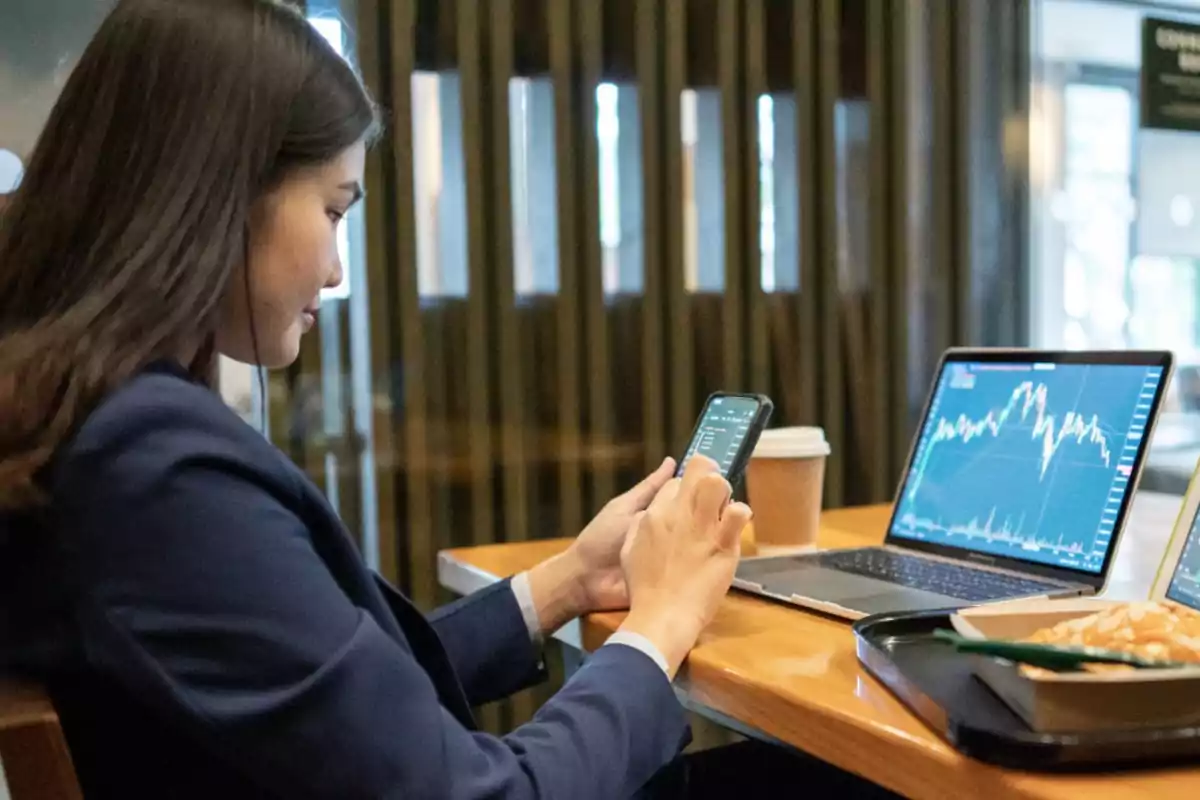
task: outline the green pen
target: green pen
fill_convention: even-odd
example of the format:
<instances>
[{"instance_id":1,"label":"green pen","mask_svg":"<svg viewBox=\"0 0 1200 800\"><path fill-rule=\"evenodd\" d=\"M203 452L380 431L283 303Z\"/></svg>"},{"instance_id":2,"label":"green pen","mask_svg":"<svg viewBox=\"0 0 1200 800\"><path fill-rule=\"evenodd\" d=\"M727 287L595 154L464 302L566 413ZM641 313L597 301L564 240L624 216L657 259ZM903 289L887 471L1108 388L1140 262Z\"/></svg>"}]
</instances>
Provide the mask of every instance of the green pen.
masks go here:
<instances>
[{"instance_id":1,"label":"green pen","mask_svg":"<svg viewBox=\"0 0 1200 800\"><path fill-rule=\"evenodd\" d=\"M1143 669L1181 668L1195 665L1182 662L1152 660L1119 651L1090 647L1065 647L1053 645L999 640L981 640L966 638L953 631L941 629L934 632L934 637L953 645L960 652L994 656L1020 663L1060 672L1077 670L1085 663L1118 664Z\"/></svg>"}]
</instances>

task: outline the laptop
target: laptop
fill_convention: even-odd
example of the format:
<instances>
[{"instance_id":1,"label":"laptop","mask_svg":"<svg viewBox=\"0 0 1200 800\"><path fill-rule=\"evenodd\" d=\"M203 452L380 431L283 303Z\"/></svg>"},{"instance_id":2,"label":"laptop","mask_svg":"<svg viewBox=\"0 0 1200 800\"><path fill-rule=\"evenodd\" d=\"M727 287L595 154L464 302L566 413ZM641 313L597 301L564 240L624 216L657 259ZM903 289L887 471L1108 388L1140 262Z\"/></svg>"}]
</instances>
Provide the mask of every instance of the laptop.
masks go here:
<instances>
[{"instance_id":1,"label":"laptop","mask_svg":"<svg viewBox=\"0 0 1200 800\"><path fill-rule=\"evenodd\" d=\"M1065 352L954 349L943 356L904 470L883 546L744 559L733 581L737 589L853 620L878 613L962 607L1019 598L1091 595L1104 588L1174 362L1169 351Z\"/></svg>"}]
</instances>

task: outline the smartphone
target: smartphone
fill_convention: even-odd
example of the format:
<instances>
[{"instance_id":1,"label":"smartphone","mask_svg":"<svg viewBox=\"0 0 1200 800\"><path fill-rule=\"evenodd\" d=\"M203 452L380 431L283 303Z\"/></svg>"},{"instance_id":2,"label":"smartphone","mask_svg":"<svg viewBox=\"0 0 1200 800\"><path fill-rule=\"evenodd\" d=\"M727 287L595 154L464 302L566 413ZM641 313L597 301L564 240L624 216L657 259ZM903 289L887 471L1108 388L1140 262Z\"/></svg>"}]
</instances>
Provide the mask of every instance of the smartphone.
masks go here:
<instances>
[{"instance_id":1,"label":"smartphone","mask_svg":"<svg viewBox=\"0 0 1200 800\"><path fill-rule=\"evenodd\" d=\"M723 476L734 486L739 483L746 465L773 412L773 403L766 395L752 394L715 393L707 399L683 458L679 460L676 476L681 476L690 458L696 454L707 456L717 463Z\"/></svg>"}]
</instances>

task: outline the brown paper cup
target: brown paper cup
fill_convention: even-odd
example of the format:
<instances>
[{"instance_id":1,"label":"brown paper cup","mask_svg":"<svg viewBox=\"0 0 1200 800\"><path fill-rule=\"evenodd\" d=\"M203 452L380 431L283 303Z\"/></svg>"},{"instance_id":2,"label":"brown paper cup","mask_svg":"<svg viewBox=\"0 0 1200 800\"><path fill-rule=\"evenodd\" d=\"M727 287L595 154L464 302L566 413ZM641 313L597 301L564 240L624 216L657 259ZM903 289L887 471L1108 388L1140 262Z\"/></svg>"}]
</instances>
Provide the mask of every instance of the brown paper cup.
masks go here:
<instances>
[{"instance_id":1,"label":"brown paper cup","mask_svg":"<svg viewBox=\"0 0 1200 800\"><path fill-rule=\"evenodd\" d=\"M765 433L747 466L746 483L749 503L753 511L754 555L766 555L814 549L819 535L825 465L829 449L820 428L774 429Z\"/></svg>"}]
</instances>

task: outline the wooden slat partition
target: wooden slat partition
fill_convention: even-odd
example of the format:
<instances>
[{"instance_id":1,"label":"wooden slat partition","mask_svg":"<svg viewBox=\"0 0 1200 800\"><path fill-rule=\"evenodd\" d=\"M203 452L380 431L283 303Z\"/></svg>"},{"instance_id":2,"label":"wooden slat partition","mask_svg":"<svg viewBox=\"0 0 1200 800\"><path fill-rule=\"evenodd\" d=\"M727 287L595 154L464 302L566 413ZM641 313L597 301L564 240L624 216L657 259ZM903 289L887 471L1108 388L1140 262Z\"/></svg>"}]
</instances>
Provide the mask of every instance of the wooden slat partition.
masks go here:
<instances>
[{"instance_id":1,"label":"wooden slat partition","mask_svg":"<svg viewBox=\"0 0 1200 800\"><path fill-rule=\"evenodd\" d=\"M500 369L496 370L500 391L500 419L499 438L502 468L504 531L506 540L516 541L528 538L530 523L525 433L527 404L522 379L524 372L514 270L509 118L510 114L509 89L513 74L513 27L512 0L489 0L491 19L490 27L491 145L489 164L491 172L491 250L488 260L495 281L496 321Z\"/></svg>"},{"instance_id":2,"label":"wooden slat partition","mask_svg":"<svg viewBox=\"0 0 1200 800\"><path fill-rule=\"evenodd\" d=\"M769 336L771 322L762 279L763 253L761 243L762 216L761 212L762 188L759 171L762 155L759 144L760 127L758 111L759 99L767 94L766 35L766 15L765 0L740 0L736 5L743 10L742 79L742 92L739 115L747 125L741 150L742 168L741 195L744 199L740 257L745 263L744 283L747 300L748 355L749 373L745 386L752 391L766 393L771 391Z\"/></svg>"},{"instance_id":3,"label":"wooden slat partition","mask_svg":"<svg viewBox=\"0 0 1200 800\"><path fill-rule=\"evenodd\" d=\"M894 128L891 123L897 99L892 89L895 65L890 55L893 42L890 29L895 15L904 13L886 0L867 0L867 94L870 105L871 146L870 159L870 303L871 381L875 390L866 396L871 406L869 430L865 431L863 439L873 447L866 463L872 467L869 477L873 494L884 497L890 491L894 470L893 441L887 432L890 421L888 411L898 399L890 389L889 362L894 354L888 340L895 330L892 314L896 304L893 295L896 288L891 279L893 270L904 265L903 253L893 252L893 231L904 224L903 216L897 218L893 197L893 181L898 177L892 168ZM903 86L903 72L898 78Z\"/></svg>"},{"instance_id":4,"label":"wooden slat partition","mask_svg":"<svg viewBox=\"0 0 1200 800\"><path fill-rule=\"evenodd\" d=\"M470 519L471 541L477 545L498 541L494 481L496 456L493 444L492 340L490 333L494 312L491 294L493 290L490 243L494 228L489 162L493 154L493 103L501 103L507 108L507 91L497 98L487 70L487 38L483 27L488 3L483 0L460 0L457 5L457 38L461 94L462 142L466 182L468 289L466 303L466 335L467 447L470 478ZM481 710L482 724L492 729L501 727L501 710L494 705Z\"/></svg>"},{"instance_id":5,"label":"wooden slat partition","mask_svg":"<svg viewBox=\"0 0 1200 800\"><path fill-rule=\"evenodd\" d=\"M955 100L953 93L944 89L931 92L931 114L932 132L931 161L932 209L930 223L937 229L948 231L948 235L934 238L929 279L934 323L929 333L940 350L951 344L958 323L956 302L960 297L957 276L954 271L954 259L958 253L957 236L953 231L958 185L955 177L956 165L954 136ZM956 5L929 1L924 9L929 23L930 80L936 83L943 82L956 66L954 41Z\"/></svg>"},{"instance_id":6,"label":"wooden slat partition","mask_svg":"<svg viewBox=\"0 0 1200 800\"><path fill-rule=\"evenodd\" d=\"M377 458L376 505L379 536L377 558L381 575L407 590L407 580L402 580L399 563L401 549L398 533L403 528L406 544L413 533L406 515L401 524L401 506L397 503L398 475L395 466L400 444L397 439L392 386L394 337L389 319L393 301L389 291L394 273L390 238L384 233L391 230L389 198L396 189L388 169L390 148L382 146L369 151L364 187L368 197L364 210L368 233L366 241L366 277L371 289L367 300L371 321L370 330L372 414L371 424L372 442ZM403 71L403 56L398 67L394 67L387 43L398 41L402 49L412 39L402 24L393 29L390 13L397 13L403 21L403 10L413 1L358 0L358 42L359 60L365 81L381 93L390 93L393 71Z\"/></svg>"},{"instance_id":7,"label":"wooden slat partition","mask_svg":"<svg viewBox=\"0 0 1200 800\"><path fill-rule=\"evenodd\" d=\"M667 298L666 282L668 274L665 239L669 236L665 210L672 196L662 166L668 154L663 133L670 106L678 109L679 95L671 99L664 86L664 71L661 48L664 27L659 0L637 0L636 10L638 115L641 128L643 182L643 255L644 283L641 307L642 335L641 349L644 458L645 470L651 470L658 461L657 453L668 452L667 417L668 403L662 401L669 387L665 385L664 321L659 312Z\"/></svg>"},{"instance_id":8,"label":"wooden slat partition","mask_svg":"<svg viewBox=\"0 0 1200 800\"><path fill-rule=\"evenodd\" d=\"M948 271L955 276L955 296L952 306L958 311L954 326L955 342L968 345L980 345L983 319L974 313L975 277L956 268L958 264L969 264L972 260L972 196L971 187L972 143L969 138L972 126L971 101L972 78L978 73L977 61L987 50L981 38L994 36L995 32L975 23L986 14L986 6L995 6L990 1L966 0L951 5L946 9L950 14L953 31L950 37L951 60L948 65L953 78L945 88L950 113L948 144L950 157L952 218L950 230L954 231L952 253L953 262Z\"/></svg>"},{"instance_id":9,"label":"wooden slat partition","mask_svg":"<svg viewBox=\"0 0 1200 800\"><path fill-rule=\"evenodd\" d=\"M497 367L494 373L499 384L500 410L499 447L503 493L501 538L507 541L520 541L528 538L531 532L530 491L526 428L530 421L526 412L529 405L524 389L527 360L523 356L514 269L511 146L509 125L511 110L509 91L514 72L513 0L489 0L491 122L490 134L491 250L488 260L494 283L496 334L498 349ZM507 727L530 720L535 710L534 698L527 692L513 697Z\"/></svg>"},{"instance_id":10,"label":"wooden slat partition","mask_svg":"<svg viewBox=\"0 0 1200 800\"><path fill-rule=\"evenodd\" d=\"M721 116L721 147L724 184L724 263L725 275L721 318L723 379L725 386L735 391L744 390L743 361L745 355L743 329L748 277L760 271L761 258L747 258L746 243L749 233L745 226L745 206L754 205L757 198L746 193L744 150L750 149L750 132L758 130L753 119L747 121L742 59L744 38L742 27L741 0L719 0L716 13L717 53Z\"/></svg>"},{"instance_id":11,"label":"wooden slat partition","mask_svg":"<svg viewBox=\"0 0 1200 800\"><path fill-rule=\"evenodd\" d=\"M327 364L323 372L323 389L325 397L335 396L337 401L324 406L326 415L338 421L339 427L327 458L327 472L331 471L338 488L338 512L351 532L364 532L363 513L362 474L363 470L360 458L363 445L358 432L353 399L349 396L353 389L351 365L354 356L351 337L351 303L349 299L339 299L335 304L338 333L337 365ZM359 547L369 546L372 559L377 548L374 543L363 542L360 537ZM349 265L342 265L348 273Z\"/></svg>"},{"instance_id":12,"label":"wooden slat partition","mask_svg":"<svg viewBox=\"0 0 1200 800\"><path fill-rule=\"evenodd\" d=\"M580 348L581 339L580 276L582 238L580 229L578 143L575 128L580 102L580 87L576 79L572 35L575 0L547 0L551 73L554 84L554 111L557 191L559 291L557 302L557 425L563 448L569 453L580 452L582 440L582 394ZM559 497L561 530L571 536L581 529L584 519L581 468L577 458L563 458L559 466Z\"/></svg>"},{"instance_id":13,"label":"wooden slat partition","mask_svg":"<svg viewBox=\"0 0 1200 800\"><path fill-rule=\"evenodd\" d=\"M466 175L468 258L467 332L466 355L468 405L468 446L471 480L471 523L472 541L483 544L495 541L496 526L493 475L491 364L491 340L489 335L492 313L489 302L490 272L488 244L492 221L490 217L488 160L492 154L489 125L492 102L506 102L507 94L498 99L492 96L492 87L486 78L485 41L481 26L486 4L480 0L462 0L458 4L458 51L460 55L461 98L463 155Z\"/></svg>"},{"instance_id":14,"label":"wooden slat partition","mask_svg":"<svg viewBox=\"0 0 1200 800\"><path fill-rule=\"evenodd\" d=\"M599 140L596 134L598 122L596 94L602 76L605 41L604 18L604 0L585 0L575 6L575 37L579 51L580 98L578 123L575 132L582 162L577 189L581 205L580 233L581 275L585 310L587 365L588 432L601 443L615 443L615 420L609 320L605 294L601 233ZM616 471L611 459L604 456L602 449L596 449L592 465L592 507L597 508L616 493Z\"/></svg>"},{"instance_id":15,"label":"wooden slat partition","mask_svg":"<svg viewBox=\"0 0 1200 800\"><path fill-rule=\"evenodd\" d=\"M820 176L818 185L825 195L818 207L818 253L820 280L823 354L820 378L822 387L824 428L832 449L825 481L825 499L827 504L834 507L842 505L845 492L843 462L848 457L844 409L846 404L842 308L844 304L838 243L839 239L837 147L835 124L840 87L840 0L815 0L817 8L817 35L815 59L817 69L815 134Z\"/></svg>"},{"instance_id":16,"label":"wooden slat partition","mask_svg":"<svg viewBox=\"0 0 1200 800\"><path fill-rule=\"evenodd\" d=\"M328 492L329 488L325 467L325 446L323 425L319 408L307 399L320 390L324 368L319 334L322 321L333 327L328 309L317 324L317 336L306 336L301 339L299 359L288 370L288 399L290 407L290 424L288 434L291 443L290 454L294 460L303 465L304 470L323 492Z\"/></svg>"},{"instance_id":17,"label":"wooden slat partition","mask_svg":"<svg viewBox=\"0 0 1200 800\"><path fill-rule=\"evenodd\" d=\"M662 209L664 277L667 330L665 340L669 349L666 355L666 394L669 398L667 442L672 452L681 452L693 427L698 404L695 390L693 336L691 306L686 284L684 205L685 192L681 114L682 98L687 78L688 7L686 0L659 0L664 12L663 35L665 40L657 43L663 54L661 153L662 187L665 203ZM644 155L643 169L655 169L654 162Z\"/></svg>"},{"instance_id":18,"label":"wooden slat partition","mask_svg":"<svg viewBox=\"0 0 1200 800\"><path fill-rule=\"evenodd\" d=\"M885 499L894 486L937 355L949 343L1016 337L1025 293L998 280L1023 268L1022 171L1011 166L998 123L1018 115L1029 88L1018 67L1029 0L943 2L931 0L359 0L359 62L388 119L367 171L367 302L371 316L372 446L378 457L379 564L425 608L438 601L433 560L440 547L577 533L604 501L670 454L679 456L705 394L715 389L768 391L777 403L776 424L822 424L831 442L826 505ZM695 200L707 209L724 208L722 253L703 252L705 266L723 259L724 286L688 283L700 269L686 215L696 171L724 179ZM598 139L597 86L619 80L618 198L600 201L601 170L612 167ZM763 230L759 98L770 92L776 115L772 197L776 230ZM600 230L611 205L619 205L623 283L607 294ZM694 89L702 109L697 153L685 153L681 102ZM777 233L779 281L764 291L762 237ZM276 397L272 436L285 444L295 397ZM414 71L437 65L439 90L414 103ZM520 721L532 710L527 706L485 713L491 729ZM848 176L844 150L868 146L867 174ZM987 205L983 181L967 165L985 165L1002 208ZM984 75L1002 82L1002 101L978 90ZM869 142L841 121L859 122L869 112ZM316 355L307 344L300 375L313 375ZM528 102L528 111L509 103L513 85ZM428 174L414 158L442 159ZM340 402L330 379L325 400ZM523 282L532 261L533 288Z\"/></svg>"},{"instance_id":19,"label":"wooden slat partition","mask_svg":"<svg viewBox=\"0 0 1200 800\"><path fill-rule=\"evenodd\" d=\"M879 413L880 435L887 444L887 457L884 463L883 480L900 473L909 452L909 407L905 372L893 365L904 364L909 345L909 291L915 276L911 268L910 206L912 202L909 155L912 144L909 96L912 76L910 36L911 12L907 5L874 0L868 10L869 30L868 54L873 60L869 73L870 101L884 110L878 123L872 119L872 130L887 131L887 136L874 136L872 142L881 191L877 211L881 225L872 235L874 262L886 311L887 325L877 325L875 331L881 356L878 366L882 369L887 404ZM873 487L879 497L887 497L894 490L890 482Z\"/></svg>"},{"instance_id":20,"label":"wooden slat partition","mask_svg":"<svg viewBox=\"0 0 1200 800\"><path fill-rule=\"evenodd\" d=\"M800 419L810 423L822 420L820 395L821 331L819 317L822 300L819 291L821 281L820 204L828 201L821 192L822 171L820 159L830 157L818 147L819 139L817 121L821 112L818 84L818 25L817 2L798 0L792 4L793 78L795 105L795 127L797 203L797 241L799 272L799 287L796 294L798 323L796 345L800 367L796 391L800 396Z\"/></svg>"},{"instance_id":21,"label":"wooden slat partition","mask_svg":"<svg viewBox=\"0 0 1200 800\"><path fill-rule=\"evenodd\" d=\"M428 425L428 401L424 379L425 369L417 271L415 212L412 189L414 181L411 78L414 67L410 48L408 56L400 53L392 60L391 101L395 117L406 122L390 126L394 199L394 215L389 225L393 238L392 250L398 269L391 281L395 295L392 306L397 311L401 364L403 369L402 410L395 424L402 425L405 463L405 504L408 514L409 543L406 561L407 584L412 597L419 603L433 603L438 585L426 566L434 556L434 542L430 487L427 470L411 466L429 462ZM413 41L416 7L415 0L391 2L391 33L393 42Z\"/></svg>"}]
</instances>

